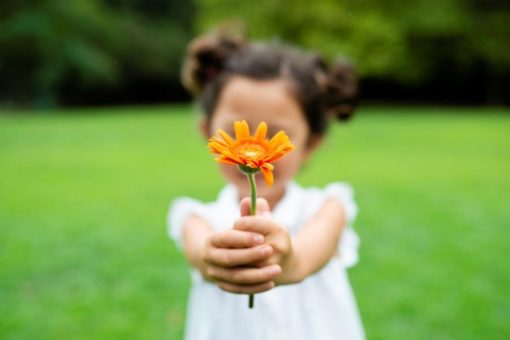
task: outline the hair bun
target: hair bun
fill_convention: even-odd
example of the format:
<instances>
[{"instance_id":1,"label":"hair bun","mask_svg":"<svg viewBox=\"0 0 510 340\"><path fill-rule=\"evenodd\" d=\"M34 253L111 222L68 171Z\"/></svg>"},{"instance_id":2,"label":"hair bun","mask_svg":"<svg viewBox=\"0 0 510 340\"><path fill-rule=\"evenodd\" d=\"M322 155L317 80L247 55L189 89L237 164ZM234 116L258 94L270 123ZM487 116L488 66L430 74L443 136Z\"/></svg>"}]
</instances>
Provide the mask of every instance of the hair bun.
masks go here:
<instances>
[{"instance_id":1,"label":"hair bun","mask_svg":"<svg viewBox=\"0 0 510 340\"><path fill-rule=\"evenodd\" d=\"M325 85L325 97L324 101L326 113L331 116L341 121L346 121L350 119L354 113L357 104L358 90L358 82L355 68L353 64L345 60L339 60L334 63L326 70Z\"/></svg>"},{"instance_id":2,"label":"hair bun","mask_svg":"<svg viewBox=\"0 0 510 340\"><path fill-rule=\"evenodd\" d=\"M229 56L241 49L244 44L244 39L233 35L221 34L210 34L205 36L199 37L194 40L189 44L185 61L182 73L182 83L190 92L196 95L201 94L205 86L222 71L225 63Z\"/></svg>"}]
</instances>

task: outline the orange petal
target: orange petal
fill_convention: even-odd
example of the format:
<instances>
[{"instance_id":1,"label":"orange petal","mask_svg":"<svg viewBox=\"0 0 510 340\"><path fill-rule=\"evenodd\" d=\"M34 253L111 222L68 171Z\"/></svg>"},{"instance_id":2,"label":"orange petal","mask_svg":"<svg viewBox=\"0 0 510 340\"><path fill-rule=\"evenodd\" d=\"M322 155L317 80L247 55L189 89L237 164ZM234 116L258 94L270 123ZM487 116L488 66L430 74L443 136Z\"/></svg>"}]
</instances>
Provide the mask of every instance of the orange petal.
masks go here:
<instances>
[{"instance_id":1,"label":"orange petal","mask_svg":"<svg viewBox=\"0 0 510 340\"><path fill-rule=\"evenodd\" d=\"M281 152L277 153L273 153L265 157L264 162L269 163L275 162L276 161L283 157L286 154Z\"/></svg>"},{"instance_id":2,"label":"orange petal","mask_svg":"<svg viewBox=\"0 0 510 340\"><path fill-rule=\"evenodd\" d=\"M294 145L293 145L289 142L285 144L283 144L279 146L272 151L275 153L282 153L284 154L289 152L293 150L294 149Z\"/></svg>"},{"instance_id":3,"label":"orange petal","mask_svg":"<svg viewBox=\"0 0 510 340\"><path fill-rule=\"evenodd\" d=\"M215 161L231 165L238 165L238 163L233 160L229 158L223 157L225 156L220 156L215 159Z\"/></svg>"},{"instance_id":4,"label":"orange petal","mask_svg":"<svg viewBox=\"0 0 510 340\"><path fill-rule=\"evenodd\" d=\"M230 145L234 144L234 141L229 134L228 134L224 131L220 129L218 132L218 133L228 145Z\"/></svg>"},{"instance_id":5,"label":"orange petal","mask_svg":"<svg viewBox=\"0 0 510 340\"><path fill-rule=\"evenodd\" d=\"M273 184L274 177L272 172L273 166L269 164L265 164L260 168L265 180L267 185L270 186Z\"/></svg>"},{"instance_id":6,"label":"orange petal","mask_svg":"<svg viewBox=\"0 0 510 340\"><path fill-rule=\"evenodd\" d=\"M280 131L275 135L273 137L269 142L269 146L271 149L275 149L276 148L280 145L288 142L289 139L288 138L284 131Z\"/></svg>"},{"instance_id":7,"label":"orange petal","mask_svg":"<svg viewBox=\"0 0 510 340\"><path fill-rule=\"evenodd\" d=\"M271 163L281 158L286 154L294 149L294 146L290 143L277 147L266 154L263 159L263 162L270 163Z\"/></svg>"},{"instance_id":8,"label":"orange petal","mask_svg":"<svg viewBox=\"0 0 510 340\"><path fill-rule=\"evenodd\" d=\"M219 154L221 154L229 149L224 145L221 144L216 141L210 141L208 144L208 146L212 152Z\"/></svg>"},{"instance_id":9,"label":"orange petal","mask_svg":"<svg viewBox=\"0 0 510 340\"><path fill-rule=\"evenodd\" d=\"M227 148L228 149L222 150L222 152L218 154L224 158L229 159L233 161L237 164L243 164L242 160L236 154L231 152L231 150Z\"/></svg>"},{"instance_id":10,"label":"orange petal","mask_svg":"<svg viewBox=\"0 0 510 340\"><path fill-rule=\"evenodd\" d=\"M256 132L255 133L254 138L258 140L265 140L267 131L267 124L263 121L262 121L257 128Z\"/></svg>"},{"instance_id":11,"label":"orange petal","mask_svg":"<svg viewBox=\"0 0 510 340\"><path fill-rule=\"evenodd\" d=\"M220 145L224 147L229 148L229 144L223 140L215 137L213 137L209 139L209 144L214 143Z\"/></svg>"},{"instance_id":12,"label":"orange petal","mask_svg":"<svg viewBox=\"0 0 510 340\"><path fill-rule=\"evenodd\" d=\"M242 121L237 121L234 123L235 133L237 141L248 139L250 138L250 134L249 127L246 121L244 120Z\"/></svg>"}]
</instances>

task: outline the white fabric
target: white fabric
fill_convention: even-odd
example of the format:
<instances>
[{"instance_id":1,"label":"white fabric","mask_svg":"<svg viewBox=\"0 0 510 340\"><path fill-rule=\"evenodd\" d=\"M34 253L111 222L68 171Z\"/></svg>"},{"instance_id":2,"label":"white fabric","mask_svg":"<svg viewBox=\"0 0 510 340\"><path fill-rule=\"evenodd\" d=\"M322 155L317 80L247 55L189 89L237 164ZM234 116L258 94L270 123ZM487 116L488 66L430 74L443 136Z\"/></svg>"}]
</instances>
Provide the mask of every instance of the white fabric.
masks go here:
<instances>
[{"instance_id":1,"label":"white fabric","mask_svg":"<svg viewBox=\"0 0 510 340\"><path fill-rule=\"evenodd\" d=\"M197 270L192 269L192 286L189 299L185 340L308 340L315 339L326 340L341 339L356 340L365 338L354 297L347 277L346 268L355 265L358 260L358 252L359 238L352 228L352 224L357 214L357 207L354 201L352 187L343 183L330 184L325 189L313 188L303 188L293 182L287 186L285 195L272 211L272 217L288 229L292 235L297 233L300 229L322 205L325 200L331 197L338 199L344 206L347 224L339 245L340 255L332 258L321 270L298 284L281 286L266 292L255 295L255 308L248 309L248 295L238 295L225 292L212 283L205 281ZM191 214L198 215L210 223L215 230L224 230L230 228L239 215L238 195L235 187L228 185L220 193L217 201L205 204L191 198L179 198L172 203L168 217L169 235L182 249L181 231L182 225Z\"/></svg>"}]
</instances>

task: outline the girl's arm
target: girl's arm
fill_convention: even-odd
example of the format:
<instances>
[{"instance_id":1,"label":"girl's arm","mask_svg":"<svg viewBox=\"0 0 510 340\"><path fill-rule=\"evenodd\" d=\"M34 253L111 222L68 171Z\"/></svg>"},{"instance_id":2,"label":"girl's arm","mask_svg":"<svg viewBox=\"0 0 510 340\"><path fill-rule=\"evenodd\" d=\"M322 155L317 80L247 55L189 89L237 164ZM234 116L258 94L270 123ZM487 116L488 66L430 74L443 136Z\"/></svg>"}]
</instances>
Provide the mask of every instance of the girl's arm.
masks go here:
<instances>
[{"instance_id":1,"label":"girl's arm","mask_svg":"<svg viewBox=\"0 0 510 340\"><path fill-rule=\"evenodd\" d=\"M263 292L274 287L274 278L281 273L280 265L267 265L262 268L246 268L245 265L256 262L265 261L273 255L273 248L264 243L264 237L256 233L230 229L218 232L214 232L212 227L204 220L197 216L192 215L184 222L182 233L185 255L190 264L199 270L205 279L217 283L219 287L230 292L250 294Z\"/></svg>"},{"instance_id":2,"label":"girl's arm","mask_svg":"<svg viewBox=\"0 0 510 340\"><path fill-rule=\"evenodd\" d=\"M191 215L185 222L182 229L182 233L184 253L189 263L201 272L204 277L206 277L206 265L203 256L203 248L208 237L213 233L213 229L208 223L198 216Z\"/></svg>"},{"instance_id":3,"label":"girl's arm","mask_svg":"<svg viewBox=\"0 0 510 340\"><path fill-rule=\"evenodd\" d=\"M255 265L262 266L278 263L282 269L282 274L274 280L276 284L290 284L299 282L318 271L338 252L337 246L345 224L344 208L336 199L328 199L318 211L293 239L289 236L288 230L274 221L267 212L264 216L248 216L242 217L234 224L234 229L255 232L265 235L266 242L272 246L274 252L271 258ZM262 210L269 211L268 207Z\"/></svg>"},{"instance_id":4,"label":"girl's arm","mask_svg":"<svg viewBox=\"0 0 510 340\"><path fill-rule=\"evenodd\" d=\"M320 270L332 257L338 253L338 244L345 225L345 219L343 206L336 199L328 199L319 210L301 230L297 234L292 241L292 251L285 262L284 274L279 277L276 281L277 284L286 284L299 282Z\"/></svg>"}]
</instances>

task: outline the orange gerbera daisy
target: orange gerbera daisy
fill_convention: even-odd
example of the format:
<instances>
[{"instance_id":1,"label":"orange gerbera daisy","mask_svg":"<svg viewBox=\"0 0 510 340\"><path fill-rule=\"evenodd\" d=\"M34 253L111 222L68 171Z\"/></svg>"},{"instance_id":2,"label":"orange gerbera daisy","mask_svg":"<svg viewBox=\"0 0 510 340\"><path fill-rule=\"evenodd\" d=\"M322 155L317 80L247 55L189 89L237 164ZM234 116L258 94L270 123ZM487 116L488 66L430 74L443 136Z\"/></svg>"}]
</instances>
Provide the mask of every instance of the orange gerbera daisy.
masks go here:
<instances>
[{"instance_id":1,"label":"orange gerbera daisy","mask_svg":"<svg viewBox=\"0 0 510 340\"><path fill-rule=\"evenodd\" d=\"M238 165L241 170L246 173L253 173L261 170L268 185L272 185L273 181L273 175L272 171L274 167L271 163L279 159L295 148L284 131L280 131L273 137L269 141L266 137L267 131L267 123L261 122L257 128L254 136L251 136L248 124L244 120L234 122L235 134L235 140L224 131L220 129L218 133L221 138L217 137L210 138L208 145L211 152L219 155L215 161L233 165Z\"/></svg>"}]
</instances>

